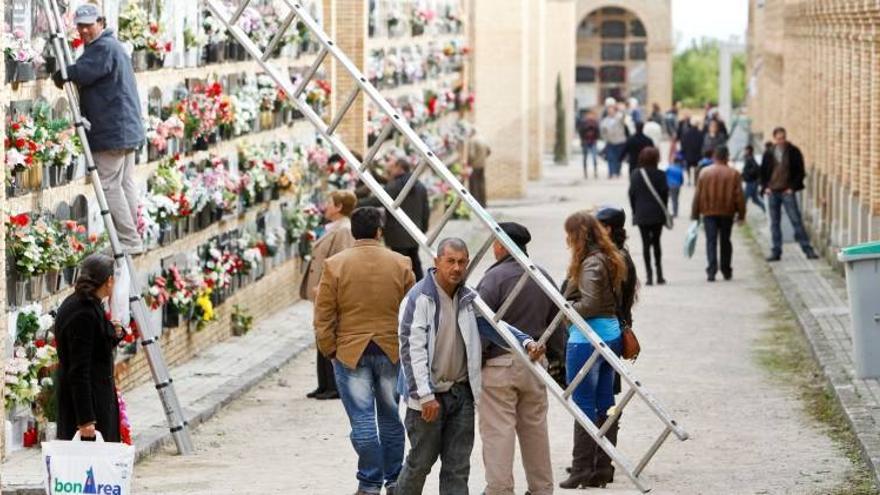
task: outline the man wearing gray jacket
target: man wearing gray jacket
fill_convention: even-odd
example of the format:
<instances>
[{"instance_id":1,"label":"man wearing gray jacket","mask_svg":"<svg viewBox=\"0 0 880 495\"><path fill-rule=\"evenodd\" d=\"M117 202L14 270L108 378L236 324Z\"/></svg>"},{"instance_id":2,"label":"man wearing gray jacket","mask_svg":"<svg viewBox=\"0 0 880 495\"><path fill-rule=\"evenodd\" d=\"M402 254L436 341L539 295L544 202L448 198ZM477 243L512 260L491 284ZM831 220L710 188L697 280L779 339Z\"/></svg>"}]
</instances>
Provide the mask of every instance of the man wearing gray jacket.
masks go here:
<instances>
[{"instance_id":1,"label":"man wearing gray jacket","mask_svg":"<svg viewBox=\"0 0 880 495\"><path fill-rule=\"evenodd\" d=\"M75 64L67 66L67 80L77 84L82 114L88 122L86 130L88 140L116 230L124 249L134 255L143 252L143 244L136 227L138 207L138 197L133 178L135 151L142 146L145 136L140 100L130 58L111 30L104 28L104 19L95 4L83 4L76 9L74 17L78 32L85 44L84 51ZM59 71L52 76L57 87L63 87L64 79Z\"/></svg>"},{"instance_id":2,"label":"man wearing gray jacket","mask_svg":"<svg viewBox=\"0 0 880 495\"><path fill-rule=\"evenodd\" d=\"M463 284L469 261L468 247L461 239L449 238L440 242L434 268L430 269L426 277L411 289L401 305L399 333L401 374L398 386L408 405L404 423L411 446L395 491L395 495L417 495L422 493L426 477L439 456L441 463L439 492L445 495L467 494L471 452L473 447L475 409L480 397L482 354L484 339L503 347L508 345L489 322L477 314L473 303L478 295ZM532 359L537 360L543 356L544 348L527 335L508 325L510 330Z\"/></svg>"}]
</instances>

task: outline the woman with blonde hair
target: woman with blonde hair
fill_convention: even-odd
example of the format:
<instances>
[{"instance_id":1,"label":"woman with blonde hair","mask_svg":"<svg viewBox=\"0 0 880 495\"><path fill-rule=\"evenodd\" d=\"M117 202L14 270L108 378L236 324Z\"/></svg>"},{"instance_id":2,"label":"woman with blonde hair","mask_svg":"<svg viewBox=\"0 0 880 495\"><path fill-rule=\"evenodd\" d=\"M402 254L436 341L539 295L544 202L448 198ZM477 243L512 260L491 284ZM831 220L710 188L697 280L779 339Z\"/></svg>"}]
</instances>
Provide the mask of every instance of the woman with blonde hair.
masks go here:
<instances>
[{"instance_id":1,"label":"woman with blonde hair","mask_svg":"<svg viewBox=\"0 0 880 495\"><path fill-rule=\"evenodd\" d=\"M300 288L300 298L315 302L316 292L322 273L324 261L334 255L353 246L355 241L351 231L350 217L356 206L357 200L355 193L347 190L337 190L329 193L324 204L324 217L328 222L325 226L324 233L315 243L312 250L312 257L305 269ZM318 351L316 367L318 382L317 389L307 394L307 398L314 398L320 400L339 399L338 391L336 386L332 362Z\"/></svg>"},{"instance_id":2,"label":"woman with blonde hair","mask_svg":"<svg viewBox=\"0 0 880 495\"><path fill-rule=\"evenodd\" d=\"M564 225L571 256L567 277L566 299L572 302L572 306L613 352L619 354L621 350L621 328L618 316L618 310L621 304L621 290L628 273L625 259L599 220L587 211L579 211L569 216ZM598 418L607 416L607 412L614 404L614 370L601 356L571 395L575 402L592 422L596 423ZM597 472L598 445L582 426L575 421L573 457L570 477L560 484L560 488L575 488L591 486L604 486L608 481L604 473ZM570 384L595 350L589 339L573 324L569 329L566 361L567 379Z\"/></svg>"}]
</instances>

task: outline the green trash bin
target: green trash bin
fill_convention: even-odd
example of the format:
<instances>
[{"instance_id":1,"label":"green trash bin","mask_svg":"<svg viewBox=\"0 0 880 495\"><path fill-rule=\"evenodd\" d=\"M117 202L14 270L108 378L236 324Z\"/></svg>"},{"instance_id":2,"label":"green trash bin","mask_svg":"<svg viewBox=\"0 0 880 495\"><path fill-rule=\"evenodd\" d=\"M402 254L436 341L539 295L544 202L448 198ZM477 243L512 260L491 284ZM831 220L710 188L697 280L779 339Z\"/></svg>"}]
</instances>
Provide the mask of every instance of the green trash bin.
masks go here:
<instances>
[{"instance_id":1,"label":"green trash bin","mask_svg":"<svg viewBox=\"0 0 880 495\"><path fill-rule=\"evenodd\" d=\"M857 378L880 378L880 241L847 247L839 253L838 259L846 264L846 279L851 311L854 362Z\"/></svg>"}]
</instances>

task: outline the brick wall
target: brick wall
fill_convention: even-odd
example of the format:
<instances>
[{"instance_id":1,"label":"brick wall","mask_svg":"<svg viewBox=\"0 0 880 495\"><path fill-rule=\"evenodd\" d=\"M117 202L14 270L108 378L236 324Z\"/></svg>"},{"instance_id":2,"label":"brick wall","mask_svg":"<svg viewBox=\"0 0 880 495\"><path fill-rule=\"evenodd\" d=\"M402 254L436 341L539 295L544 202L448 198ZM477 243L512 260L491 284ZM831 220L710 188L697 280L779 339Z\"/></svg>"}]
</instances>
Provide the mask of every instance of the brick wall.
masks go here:
<instances>
[{"instance_id":1,"label":"brick wall","mask_svg":"<svg viewBox=\"0 0 880 495\"><path fill-rule=\"evenodd\" d=\"M749 68L755 79L757 92L748 103L750 113L754 116L754 130L768 138L773 126L784 125L792 141L804 150L809 176L804 208L818 245L833 248L880 238L880 145L877 131L880 94L877 82L880 12L876 2L856 2L845 0L766 0L761 8L755 0L750 3Z\"/></svg>"}]
</instances>

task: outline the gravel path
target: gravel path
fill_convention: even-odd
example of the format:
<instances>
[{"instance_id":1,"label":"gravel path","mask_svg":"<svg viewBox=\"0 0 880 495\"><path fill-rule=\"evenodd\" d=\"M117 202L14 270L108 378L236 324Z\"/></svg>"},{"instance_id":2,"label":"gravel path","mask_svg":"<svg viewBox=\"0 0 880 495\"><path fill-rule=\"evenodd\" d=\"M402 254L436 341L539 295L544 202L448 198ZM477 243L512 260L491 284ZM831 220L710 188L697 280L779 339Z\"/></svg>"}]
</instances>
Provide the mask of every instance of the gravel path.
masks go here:
<instances>
[{"instance_id":1,"label":"gravel path","mask_svg":"<svg viewBox=\"0 0 880 495\"><path fill-rule=\"evenodd\" d=\"M754 353L757 340L770 324L765 317L769 308L757 275L766 268L763 262L751 255L743 235L734 236L734 281L709 284L705 281L702 241L694 260L686 260L681 253L687 219L679 219L674 231L663 234L664 264L669 286L642 288L634 322L644 351L633 371L692 435L686 443L669 439L646 471L654 486L653 494L731 494L826 493L841 481L851 465L818 426L810 423L794 390L782 386L757 365ZM289 493L304 494L354 493L356 458L348 440L348 423L340 403L308 400L303 397L314 385L314 355L309 351L201 427L194 436L198 454L187 458L175 457L169 450L137 466L135 492L143 494ZM576 166L565 167L548 166L545 180L531 186L528 199L506 203L492 212L530 227L534 238L529 252L559 280L568 262L561 225L569 212L593 205L625 201L627 181L581 180ZM624 416L620 445L626 455L638 459L662 429L643 406L633 404ZM560 407L553 403L550 415L553 462L559 479L570 459L571 422ZM477 494L484 489L479 439L472 458L471 491ZM637 493L625 478L620 476L604 493ZM632 232L631 249L641 273L641 245L637 232ZM424 493L438 492L436 468ZM689 211L690 189L682 191L683 213ZM521 470L517 468L518 494L526 490Z\"/></svg>"}]
</instances>

